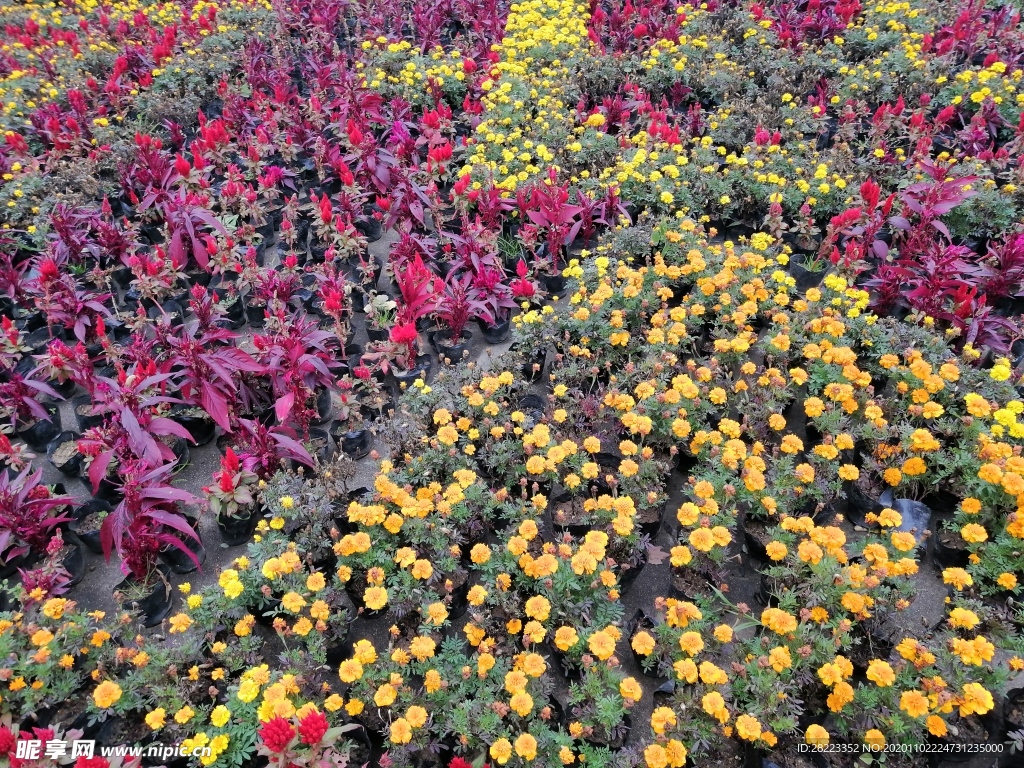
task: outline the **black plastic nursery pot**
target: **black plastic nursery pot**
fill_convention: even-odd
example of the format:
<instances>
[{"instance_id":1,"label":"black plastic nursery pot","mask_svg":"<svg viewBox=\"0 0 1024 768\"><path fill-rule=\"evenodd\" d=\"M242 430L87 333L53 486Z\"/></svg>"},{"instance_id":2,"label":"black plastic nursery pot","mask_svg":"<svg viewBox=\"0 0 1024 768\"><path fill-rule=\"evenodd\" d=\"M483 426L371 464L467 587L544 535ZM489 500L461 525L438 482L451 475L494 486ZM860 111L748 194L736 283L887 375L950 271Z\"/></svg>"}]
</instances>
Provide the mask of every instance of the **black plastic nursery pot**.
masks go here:
<instances>
[{"instance_id":1,"label":"black plastic nursery pot","mask_svg":"<svg viewBox=\"0 0 1024 768\"><path fill-rule=\"evenodd\" d=\"M392 369L391 375L399 388L411 386L415 380L422 378L425 382L428 378L432 369L432 360L430 356L425 354L417 355L415 363L409 370L404 371L400 371Z\"/></svg>"},{"instance_id":2,"label":"black plastic nursery pot","mask_svg":"<svg viewBox=\"0 0 1024 768\"><path fill-rule=\"evenodd\" d=\"M202 446L213 440L216 430L216 424L211 417L198 407L186 408L178 408L172 410L170 418L187 430L195 442L195 446Z\"/></svg>"},{"instance_id":3,"label":"black plastic nursery pot","mask_svg":"<svg viewBox=\"0 0 1024 768\"><path fill-rule=\"evenodd\" d=\"M25 345L28 346L33 354L42 354L47 350L52 340L56 339L65 340L66 334L63 327L51 328L42 327L35 330L28 334L25 338Z\"/></svg>"},{"instance_id":4,"label":"black plastic nursery pot","mask_svg":"<svg viewBox=\"0 0 1024 768\"><path fill-rule=\"evenodd\" d=\"M38 452L46 451L48 444L60 433L60 422L56 404L48 404L44 406L50 420L36 418L29 422L19 423L16 429L17 435L23 439L29 447Z\"/></svg>"},{"instance_id":5,"label":"black plastic nursery pot","mask_svg":"<svg viewBox=\"0 0 1024 768\"><path fill-rule=\"evenodd\" d=\"M1008 691L1004 700L1002 710L1004 719L1005 731L1010 732L1024 730L1024 688L1015 688Z\"/></svg>"},{"instance_id":6,"label":"black plastic nursery pot","mask_svg":"<svg viewBox=\"0 0 1024 768\"><path fill-rule=\"evenodd\" d=\"M546 292L552 295L561 296L565 291L567 284L567 279L560 275L555 275L540 273L539 279Z\"/></svg>"},{"instance_id":7,"label":"black plastic nursery pot","mask_svg":"<svg viewBox=\"0 0 1024 768\"><path fill-rule=\"evenodd\" d=\"M113 590L115 601L118 601L123 609L140 612L144 627L149 628L161 623L172 610L174 594L169 579L170 567L162 563L157 566L143 595L136 598L128 597L127 592L137 585L132 576L122 580Z\"/></svg>"},{"instance_id":8,"label":"black plastic nursery pot","mask_svg":"<svg viewBox=\"0 0 1024 768\"><path fill-rule=\"evenodd\" d=\"M174 435L158 438L168 447L169 447L174 455L176 463L174 471L176 473L187 467L190 462L191 454L188 441L180 436Z\"/></svg>"},{"instance_id":9,"label":"black plastic nursery pot","mask_svg":"<svg viewBox=\"0 0 1024 768\"><path fill-rule=\"evenodd\" d=\"M207 559L207 552L202 542L202 538L197 519L188 519L198 538L194 538L179 532L174 532L186 547L194 556L195 560L187 553L175 547L168 545L161 550L160 557L170 568L175 574L182 575L194 572L200 569Z\"/></svg>"},{"instance_id":10,"label":"black plastic nursery pot","mask_svg":"<svg viewBox=\"0 0 1024 768\"><path fill-rule=\"evenodd\" d=\"M251 303L246 305L245 310L246 319L249 325L254 328L260 328L265 325L266 315L266 304L253 304Z\"/></svg>"},{"instance_id":11,"label":"black plastic nursery pot","mask_svg":"<svg viewBox=\"0 0 1024 768\"><path fill-rule=\"evenodd\" d=\"M236 299L234 302L226 305L227 311L224 321L229 329L234 330L241 329L246 323L246 316L242 299Z\"/></svg>"},{"instance_id":12,"label":"black plastic nursery pot","mask_svg":"<svg viewBox=\"0 0 1024 768\"><path fill-rule=\"evenodd\" d=\"M525 379L531 382L537 381L542 375L547 364L548 358L548 348L532 349L527 355L527 358L521 369L521 373Z\"/></svg>"},{"instance_id":13,"label":"black plastic nursery pot","mask_svg":"<svg viewBox=\"0 0 1024 768\"><path fill-rule=\"evenodd\" d=\"M217 515L217 525L223 544L229 547L238 546L244 544L250 540L263 513L261 508L254 504L245 510L240 510L235 515L229 516L222 514Z\"/></svg>"},{"instance_id":14,"label":"black plastic nursery pot","mask_svg":"<svg viewBox=\"0 0 1024 768\"><path fill-rule=\"evenodd\" d=\"M581 505L588 496L584 493L575 494L567 490L551 498L552 524L556 534L567 533L579 540L595 528L596 524L589 513L584 513L585 520L574 520L571 514L567 514L567 508L570 512L575 505Z\"/></svg>"},{"instance_id":15,"label":"black plastic nursery pot","mask_svg":"<svg viewBox=\"0 0 1024 768\"><path fill-rule=\"evenodd\" d=\"M491 324L486 323L484 320L480 320L479 324L484 341L489 344L498 344L507 341L511 334L511 313L504 320Z\"/></svg>"},{"instance_id":16,"label":"black plastic nursery pot","mask_svg":"<svg viewBox=\"0 0 1024 768\"><path fill-rule=\"evenodd\" d=\"M352 311L356 313L365 313L366 294L359 288L357 287L351 291L350 296L352 304Z\"/></svg>"},{"instance_id":17,"label":"black plastic nursery pot","mask_svg":"<svg viewBox=\"0 0 1024 768\"><path fill-rule=\"evenodd\" d=\"M316 401L316 406L318 423L324 423L330 416L333 406L333 398L331 389L327 387L323 387L317 392Z\"/></svg>"},{"instance_id":18,"label":"black plastic nursery pot","mask_svg":"<svg viewBox=\"0 0 1024 768\"><path fill-rule=\"evenodd\" d=\"M396 407L393 396L389 393L385 393L382 399L374 401L372 404L366 403L360 405L360 413L367 419L371 420L385 416Z\"/></svg>"},{"instance_id":19,"label":"black plastic nursery pot","mask_svg":"<svg viewBox=\"0 0 1024 768\"><path fill-rule=\"evenodd\" d=\"M831 265L822 265L821 269L813 270L809 270L805 265L810 262L810 258L796 253L790 260L789 269L789 273L795 280L797 290L802 293L811 288L818 287L823 281L829 270L825 268Z\"/></svg>"},{"instance_id":20,"label":"black plastic nursery pot","mask_svg":"<svg viewBox=\"0 0 1024 768\"><path fill-rule=\"evenodd\" d=\"M382 236L382 229L380 221L371 215L357 220L353 225L366 239L370 243L378 241Z\"/></svg>"},{"instance_id":21,"label":"black plastic nursery pot","mask_svg":"<svg viewBox=\"0 0 1024 768\"><path fill-rule=\"evenodd\" d=\"M187 271L185 274L185 278L188 285L191 286L199 285L205 287L209 285L213 276L211 273L200 268L193 271Z\"/></svg>"},{"instance_id":22,"label":"black plastic nursery pot","mask_svg":"<svg viewBox=\"0 0 1024 768\"><path fill-rule=\"evenodd\" d=\"M90 395L86 394L74 396L71 400L72 410L77 421L78 427L78 431L83 432L93 427L100 426L105 420L104 414L93 414L93 403Z\"/></svg>"},{"instance_id":23,"label":"black plastic nursery pot","mask_svg":"<svg viewBox=\"0 0 1024 768\"><path fill-rule=\"evenodd\" d=\"M83 548L74 534L70 534L65 542L68 547L68 551L64 556L62 560L62 565L69 575L70 579L67 585L69 587L79 584L83 579L86 573L86 569L85 558Z\"/></svg>"},{"instance_id":24,"label":"black plastic nursery pot","mask_svg":"<svg viewBox=\"0 0 1024 768\"><path fill-rule=\"evenodd\" d=\"M628 567L623 563L620 568L619 585L620 596L627 595L646 566L648 561L648 555L645 547L641 561Z\"/></svg>"},{"instance_id":25,"label":"black plastic nursery pot","mask_svg":"<svg viewBox=\"0 0 1024 768\"><path fill-rule=\"evenodd\" d=\"M120 486L108 476L101 479L99 485L93 493L93 498L99 500L104 501L113 505L120 503L123 498L123 494ZM87 477L82 479L89 485Z\"/></svg>"},{"instance_id":26,"label":"black plastic nursery pot","mask_svg":"<svg viewBox=\"0 0 1024 768\"><path fill-rule=\"evenodd\" d=\"M150 308L147 312L147 316L152 320L157 320L162 317L166 317L172 326L176 327L182 325L184 321L184 311L181 305L176 301L170 300L165 302L160 306L155 306Z\"/></svg>"},{"instance_id":27,"label":"black plastic nursery pot","mask_svg":"<svg viewBox=\"0 0 1024 768\"><path fill-rule=\"evenodd\" d=\"M113 282L119 287L126 290L130 285L132 280L134 279L134 275L128 266L121 266L115 269L114 269L111 275Z\"/></svg>"},{"instance_id":28,"label":"black plastic nursery pot","mask_svg":"<svg viewBox=\"0 0 1024 768\"><path fill-rule=\"evenodd\" d=\"M338 437L342 451L349 457L354 460L358 460L367 456L371 451L373 444L373 437L372 432L368 429L359 429L343 432L334 432Z\"/></svg>"},{"instance_id":29,"label":"black plastic nursery pot","mask_svg":"<svg viewBox=\"0 0 1024 768\"><path fill-rule=\"evenodd\" d=\"M462 359L472 343L473 333L464 329L457 343L453 342L450 330L441 330L429 335L430 341L439 358L454 363Z\"/></svg>"},{"instance_id":30,"label":"black plastic nursery pot","mask_svg":"<svg viewBox=\"0 0 1024 768\"><path fill-rule=\"evenodd\" d=\"M40 310L25 310L14 308L14 315L15 326L22 330L26 333L30 333L46 325L46 315Z\"/></svg>"},{"instance_id":31,"label":"black plastic nursery pot","mask_svg":"<svg viewBox=\"0 0 1024 768\"><path fill-rule=\"evenodd\" d=\"M62 382L54 379L47 382L48 384L58 395L66 400L72 396L76 388L76 383L72 378Z\"/></svg>"},{"instance_id":32,"label":"black plastic nursery pot","mask_svg":"<svg viewBox=\"0 0 1024 768\"><path fill-rule=\"evenodd\" d=\"M773 526L772 521L752 516L747 512L738 521L738 529L742 529L743 540L746 553L752 558L766 563L769 559L766 550L766 545L771 541L767 531Z\"/></svg>"},{"instance_id":33,"label":"black plastic nursery pot","mask_svg":"<svg viewBox=\"0 0 1024 768\"><path fill-rule=\"evenodd\" d=\"M102 554L102 548L100 536L100 526L104 517L112 511L112 506L104 501L94 499L84 503L73 512L73 519L69 525L70 531L92 552L98 555Z\"/></svg>"},{"instance_id":34,"label":"black plastic nursery pot","mask_svg":"<svg viewBox=\"0 0 1024 768\"><path fill-rule=\"evenodd\" d=\"M350 370L361 364L361 358L363 351L363 346L357 343L349 342L344 345L343 352L344 357L343 360Z\"/></svg>"},{"instance_id":35,"label":"black plastic nursery pot","mask_svg":"<svg viewBox=\"0 0 1024 768\"><path fill-rule=\"evenodd\" d=\"M961 536L956 532L944 529L939 531L934 538L933 555L936 563L943 568L962 568L968 565L970 554Z\"/></svg>"},{"instance_id":36,"label":"black plastic nursery pot","mask_svg":"<svg viewBox=\"0 0 1024 768\"><path fill-rule=\"evenodd\" d=\"M63 474L69 477L79 477L84 456L78 451L77 442L81 435L73 431L65 431L58 434L48 445L46 451L47 458L54 467Z\"/></svg>"},{"instance_id":37,"label":"black plastic nursery pot","mask_svg":"<svg viewBox=\"0 0 1024 768\"><path fill-rule=\"evenodd\" d=\"M328 462L333 456L335 449L328 430L315 428L309 430L309 434L307 444L313 444L313 446L309 451L310 455L317 461L322 464Z\"/></svg>"}]
</instances>

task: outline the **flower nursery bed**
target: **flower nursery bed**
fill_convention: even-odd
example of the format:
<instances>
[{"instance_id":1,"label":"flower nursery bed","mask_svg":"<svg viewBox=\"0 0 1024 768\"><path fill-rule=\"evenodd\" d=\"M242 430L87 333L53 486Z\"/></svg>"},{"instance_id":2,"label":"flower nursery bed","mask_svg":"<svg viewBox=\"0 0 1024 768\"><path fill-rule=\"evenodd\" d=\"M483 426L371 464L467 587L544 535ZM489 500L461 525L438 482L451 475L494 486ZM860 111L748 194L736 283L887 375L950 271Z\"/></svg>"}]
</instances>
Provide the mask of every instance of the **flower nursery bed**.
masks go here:
<instances>
[{"instance_id":1,"label":"flower nursery bed","mask_svg":"<svg viewBox=\"0 0 1024 768\"><path fill-rule=\"evenodd\" d=\"M67 757L78 768L160 765L411 768L689 766L1018 765L1024 751L1023 348L1024 25L1015 7L997 2L719 2L504 0L174 0L5 4L0 84L0 766L52 766L52 757L25 757L25 741L182 745L198 757Z\"/></svg>"}]
</instances>

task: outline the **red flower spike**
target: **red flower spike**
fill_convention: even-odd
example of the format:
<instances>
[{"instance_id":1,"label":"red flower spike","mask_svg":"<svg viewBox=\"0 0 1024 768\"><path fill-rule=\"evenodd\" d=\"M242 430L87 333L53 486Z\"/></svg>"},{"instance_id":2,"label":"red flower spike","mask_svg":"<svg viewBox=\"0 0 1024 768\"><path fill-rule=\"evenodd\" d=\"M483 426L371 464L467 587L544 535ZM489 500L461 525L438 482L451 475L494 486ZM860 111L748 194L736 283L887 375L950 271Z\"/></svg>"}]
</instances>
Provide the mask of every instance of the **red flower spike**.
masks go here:
<instances>
[{"instance_id":1,"label":"red flower spike","mask_svg":"<svg viewBox=\"0 0 1024 768\"><path fill-rule=\"evenodd\" d=\"M288 720L278 716L261 726L259 733L261 739L269 751L276 753L283 753L288 747L295 735L295 729Z\"/></svg>"},{"instance_id":2,"label":"red flower spike","mask_svg":"<svg viewBox=\"0 0 1024 768\"><path fill-rule=\"evenodd\" d=\"M304 744L311 745L319 744L329 728L329 724L325 715L315 710L310 712L299 722L298 731L301 740Z\"/></svg>"},{"instance_id":3,"label":"red flower spike","mask_svg":"<svg viewBox=\"0 0 1024 768\"><path fill-rule=\"evenodd\" d=\"M390 340L396 344L410 344L416 341L417 333L415 323L406 323L408 324L395 325L390 332Z\"/></svg>"},{"instance_id":4,"label":"red flower spike","mask_svg":"<svg viewBox=\"0 0 1024 768\"><path fill-rule=\"evenodd\" d=\"M181 177L186 178L188 177L191 171L191 165L185 157L179 153L176 158L174 165L176 171Z\"/></svg>"}]
</instances>

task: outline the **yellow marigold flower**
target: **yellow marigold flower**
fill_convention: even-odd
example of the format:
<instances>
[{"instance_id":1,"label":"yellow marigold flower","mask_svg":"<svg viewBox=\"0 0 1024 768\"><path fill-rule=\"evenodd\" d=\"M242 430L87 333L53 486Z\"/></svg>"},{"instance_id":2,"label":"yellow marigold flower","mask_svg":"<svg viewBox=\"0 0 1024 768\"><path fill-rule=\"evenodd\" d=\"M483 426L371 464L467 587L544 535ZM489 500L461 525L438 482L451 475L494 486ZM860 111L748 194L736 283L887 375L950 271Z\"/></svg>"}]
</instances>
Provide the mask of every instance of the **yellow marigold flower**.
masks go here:
<instances>
[{"instance_id":1,"label":"yellow marigold flower","mask_svg":"<svg viewBox=\"0 0 1024 768\"><path fill-rule=\"evenodd\" d=\"M830 737L828 731L820 725L811 723L807 728L805 732L805 743L816 746L825 746L829 744Z\"/></svg>"},{"instance_id":2,"label":"yellow marigold flower","mask_svg":"<svg viewBox=\"0 0 1024 768\"><path fill-rule=\"evenodd\" d=\"M504 765L508 762L512 755L512 746L508 739L504 738L500 738L492 744L488 751L490 756L498 765Z\"/></svg>"},{"instance_id":3,"label":"yellow marigold flower","mask_svg":"<svg viewBox=\"0 0 1024 768\"><path fill-rule=\"evenodd\" d=\"M122 688L116 683L110 680L101 682L94 691L93 696L94 701L97 707L101 709L106 709L113 706L122 697Z\"/></svg>"},{"instance_id":4,"label":"yellow marigold flower","mask_svg":"<svg viewBox=\"0 0 1024 768\"><path fill-rule=\"evenodd\" d=\"M388 593L384 587L367 587L364 593L364 602L366 607L371 610L381 610L388 602Z\"/></svg>"},{"instance_id":5,"label":"yellow marigold flower","mask_svg":"<svg viewBox=\"0 0 1024 768\"><path fill-rule=\"evenodd\" d=\"M374 703L379 707L387 707L394 703L397 697L397 690L389 683L383 683L377 690L374 695Z\"/></svg>"},{"instance_id":6,"label":"yellow marigold flower","mask_svg":"<svg viewBox=\"0 0 1024 768\"><path fill-rule=\"evenodd\" d=\"M412 738L412 728L409 722L404 718L398 718L392 722L389 735L390 741L395 744L405 744L410 742Z\"/></svg>"},{"instance_id":7,"label":"yellow marigold flower","mask_svg":"<svg viewBox=\"0 0 1024 768\"><path fill-rule=\"evenodd\" d=\"M651 744L644 749L644 756L647 768L667 768L669 764L667 752L665 748L659 744Z\"/></svg>"},{"instance_id":8,"label":"yellow marigold flower","mask_svg":"<svg viewBox=\"0 0 1024 768\"><path fill-rule=\"evenodd\" d=\"M548 600L542 596L537 595L532 597L526 601L525 608L525 612L528 617L541 621L546 620L550 614L550 604Z\"/></svg>"},{"instance_id":9,"label":"yellow marigold flower","mask_svg":"<svg viewBox=\"0 0 1024 768\"><path fill-rule=\"evenodd\" d=\"M792 666L792 659L788 647L782 646L771 649L769 656L769 663L776 672L780 673Z\"/></svg>"},{"instance_id":10,"label":"yellow marigold flower","mask_svg":"<svg viewBox=\"0 0 1024 768\"><path fill-rule=\"evenodd\" d=\"M913 457L904 462L901 468L903 474L913 477L927 473L927 465L923 459L919 457Z\"/></svg>"},{"instance_id":11,"label":"yellow marigold flower","mask_svg":"<svg viewBox=\"0 0 1024 768\"><path fill-rule=\"evenodd\" d=\"M574 627L564 626L555 631L555 644L557 648L563 652L567 652L579 642L579 635Z\"/></svg>"},{"instance_id":12,"label":"yellow marigold flower","mask_svg":"<svg viewBox=\"0 0 1024 768\"><path fill-rule=\"evenodd\" d=\"M631 647L638 655L647 656L651 654L656 646L654 638L647 631L640 631L635 634L631 641Z\"/></svg>"},{"instance_id":13,"label":"yellow marigold flower","mask_svg":"<svg viewBox=\"0 0 1024 768\"><path fill-rule=\"evenodd\" d=\"M635 678L631 677L627 677L620 682L619 689L620 695L625 699L634 701L638 701L642 698L643 690Z\"/></svg>"},{"instance_id":14,"label":"yellow marigold flower","mask_svg":"<svg viewBox=\"0 0 1024 768\"><path fill-rule=\"evenodd\" d=\"M219 728L223 727L230 720L231 714L230 710L223 705L218 705L211 713L210 720L213 725Z\"/></svg>"},{"instance_id":15,"label":"yellow marigold flower","mask_svg":"<svg viewBox=\"0 0 1024 768\"><path fill-rule=\"evenodd\" d=\"M342 662L339 668L339 677L343 683L352 683L362 678L363 672L362 664L357 659L350 659Z\"/></svg>"},{"instance_id":16,"label":"yellow marigold flower","mask_svg":"<svg viewBox=\"0 0 1024 768\"><path fill-rule=\"evenodd\" d=\"M737 717L735 722L736 732L741 739L748 741L755 741L761 736L762 728L758 720L749 714L744 714Z\"/></svg>"},{"instance_id":17,"label":"yellow marigold flower","mask_svg":"<svg viewBox=\"0 0 1024 768\"><path fill-rule=\"evenodd\" d=\"M406 713L406 719L413 728L421 728L426 722L428 716L426 711L422 706L414 705L409 707Z\"/></svg>"},{"instance_id":18,"label":"yellow marigold flower","mask_svg":"<svg viewBox=\"0 0 1024 768\"><path fill-rule=\"evenodd\" d=\"M699 632L689 631L684 633L680 636L679 643L680 648L691 657L695 656L701 652L704 647L704 643Z\"/></svg>"},{"instance_id":19,"label":"yellow marigold flower","mask_svg":"<svg viewBox=\"0 0 1024 768\"><path fill-rule=\"evenodd\" d=\"M409 652L419 661L423 661L434 656L436 644L432 638L423 636L418 636L411 641Z\"/></svg>"},{"instance_id":20,"label":"yellow marigold flower","mask_svg":"<svg viewBox=\"0 0 1024 768\"><path fill-rule=\"evenodd\" d=\"M954 586L958 590L962 590L967 586L971 586L974 584L973 579L969 573L961 568L948 568L943 571L943 583Z\"/></svg>"},{"instance_id":21,"label":"yellow marigold flower","mask_svg":"<svg viewBox=\"0 0 1024 768\"><path fill-rule=\"evenodd\" d=\"M50 598L43 606L42 610L43 614L49 618L56 620L62 618L66 609L73 604L68 599L62 598Z\"/></svg>"},{"instance_id":22,"label":"yellow marigold flower","mask_svg":"<svg viewBox=\"0 0 1024 768\"><path fill-rule=\"evenodd\" d=\"M986 529L981 525L974 523L970 523L963 526L960 530L961 537L968 543L980 543L986 541L988 537Z\"/></svg>"},{"instance_id":23,"label":"yellow marigold flower","mask_svg":"<svg viewBox=\"0 0 1024 768\"><path fill-rule=\"evenodd\" d=\"M930 734L938 738L941 738L947 735L948 729L944 720L940 717L936 715L930 715L926 720L926 726Z\"/></svg>"},{"instance_id":24,"label":"yellow marigold flower","mask_svg":"<svg viewBox=\"0 0 1024 768\"><path fill-rule=\"evenodd\" d=\"M917 718L924 716L929 712L929 705L928 698L921 692L916 690L902 692L900 700L900 709L906 712L910 717Z\"/></svg>"},{"instance_id":25,"label":"yellow marigold flower","mask_svg":"<svg viewBox=\"0 0 1024 768\"><path fill-rule=\"evenodd\" d=\"M887 662L878 659L869 661L866 677L880 687L889 687L895 682L895 674L892 668Z\"/></svg>"},{"instance_id":26,"label":"yellow marigold flower","mask_svg":"<svg viewBox=\"0 0 1024 768\"><path fill-rule=\"evenodd\" d=\"M599 659L603 661L608 659L613 655L615 648L615 640L604 630L593 633L588 640L588 647L593 654Z\"/></svg>"},{"instance_id":27,"label":"yellow marigold flower","mask_svg":"<svg viewBox=\"0 0 1024 768\"><path fill-rule=\"evenodd\" d=\"M290 591L281 598L281 606L291 613L298 613L302 608L306 606L306 600L296 592Z\"/></svg>"},{"instance_id":28,"label":"yellow marigold flower","mask_svg":"<svg viewBox=\"0 0 1024 768\"><path fill-rule=\"evenodd\" d=\"M665 707L658 707L652 712L651 719L651 726L656 734L663 734L668 728L676 725L677 721L676 714L671 708Z\"/></svg>"}]
</instances>

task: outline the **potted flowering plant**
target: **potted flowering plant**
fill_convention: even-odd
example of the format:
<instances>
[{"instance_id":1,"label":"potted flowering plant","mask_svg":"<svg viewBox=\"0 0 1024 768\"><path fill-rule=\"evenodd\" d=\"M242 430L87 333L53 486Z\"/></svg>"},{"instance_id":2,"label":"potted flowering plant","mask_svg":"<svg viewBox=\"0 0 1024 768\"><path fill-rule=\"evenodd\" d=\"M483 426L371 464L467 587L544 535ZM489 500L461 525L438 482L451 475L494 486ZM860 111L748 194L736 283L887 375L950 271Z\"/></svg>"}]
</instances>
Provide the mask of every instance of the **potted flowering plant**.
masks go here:
<instances>
[{"instance_id":1,"label":"potted flowering plant","mask_svg":"<svg viewBox=\"0 0 1024 768\"><path fill-rule=\"evenodd\" d=\"M260 516L254 490L258 478L255 473L246 470L232 448L228 447L221 461L221 469L213 474L214 484L203 489L211 509L217 517L217 523L222 539L227 546L236 546L248 540L254 530Z\"/></svg>"},{"instance_id":2,"label":"potted flowering plant","mask_svg":"<svg viewBox=\"0 0 1024 768\"><path fill-rule=\"evenodd\" d=\"M46 445L60 432L59 424L53 418L58 414L55 403L40 402L40 396L44 395L57 400L60 396L48 385L35 379L32 373L24 376L15 371L11 371L0 377L0 396L3 404L0 408L0 412L10 423L10 429L20 436L34 450L45 450Z\"/></svg>"},{"instance_id":3,"label":"potted flowering plant","mask_svg":"<svg viewBox=\"0 0 1024 768\"><path fill-rule=\"evenodd\" d=\"M471 297L471 275L467 273L457 277L454 272L449 275L444 291L438 299L434 315L442 328L429 336L431 341L440 356L454 362L462 359L472 341L473 336L472 332L465 330L468 323L480 308Z\"/></svg>"},{"instance_id":4,"label":"potted flowering plant","mask_svg":"<svg viewBox=\"0 0 1024 768\"><path fill-rule=\"evenodd\" d=\"M356 378L346 375L339 380L338 384L340 400L340 406L336 413L336 419L330 431L346 455L356 460L366 457L371 449L373 437L371 431L364 426L364 416L360 393L357 391L362 381L358 376ZM369 370L360 365L356 367L369 374ZM367 380L376 382L370 375Z\"/></svg>"},{"instance_id":5,"label":"potted flowering plant","mask_svg":"<svg viewBox=\"0 0 1024 768\"><path fill-rule=\"evenodd\" d=\"M26 468L14 477L6 472L0 475L0 549L5 575L12 575L18 567L42 557L50 540L57 528L72 519L59 513L71 501L68 497L52 494L47 486L41 483L42 473Z\"/></svg>"},{"instance_id":6,"label":"potted flowering plant","mask_svg":"<svg viewBox=\"0 0 1024 768\"><path fill-rule=\"evenodd\" d=\"M172 606L172 594L165 566L158 563L158 554L166 547L172 547L199 567L197 554L182 540L181 535L198 543L198 535L175 505L198 502L192 493L166 485L166 481L174 467L169 463L151 469L145 462L132 459L120 468L122 501L103 520L100 531L103 554L108 561L115 550L121 559L125 579L114 588L115 598L128 608L142 612L144 626L156 626L167 616Z\"/></svg>"},{"instance_id":7,"label":"potted flowering plant","mask_svg":"<svg viewBox=\"0 0 1024 768\"><path fill-rule=\"evenodd\" d=\"M341 740L342 735L360 728L357 724L350 723L342 726L331 727L325 715L314 710L301 717L295 716L291 721L279 716L270 719L260 727L257 754L267 758L270 765L276 768L302 767L315 768L333 768L347 764L352 745Z\"/></svg>"},{"instance_id":8,"label":"potted flowering plant","mask_svg":"<svg viewBox=\"0 0 1024 768\"><path fill-rule=\"evenodd\" d=\"M470 292L470 299L477 307L477 318L481 326L484 339L491 344L504 342L510 334L512 311L516 308L515 291L507 282L504 270L496 266L482 269L474 275Z\"/></svg>"},{"instance_id":9,"label":"potted flowering plant","mask_svg":"<svg viewBox=\"0 0 1024 768\"><path fill-rule=\"evenodd\" d=\"M379 293L372 291L366 297L364 311L366 315L366 321L367 335L371 341L383 341L387 339L389 332L395 321L398 310L398 306L391 296L384 293Z\"/></svg>"}]
</instances>

